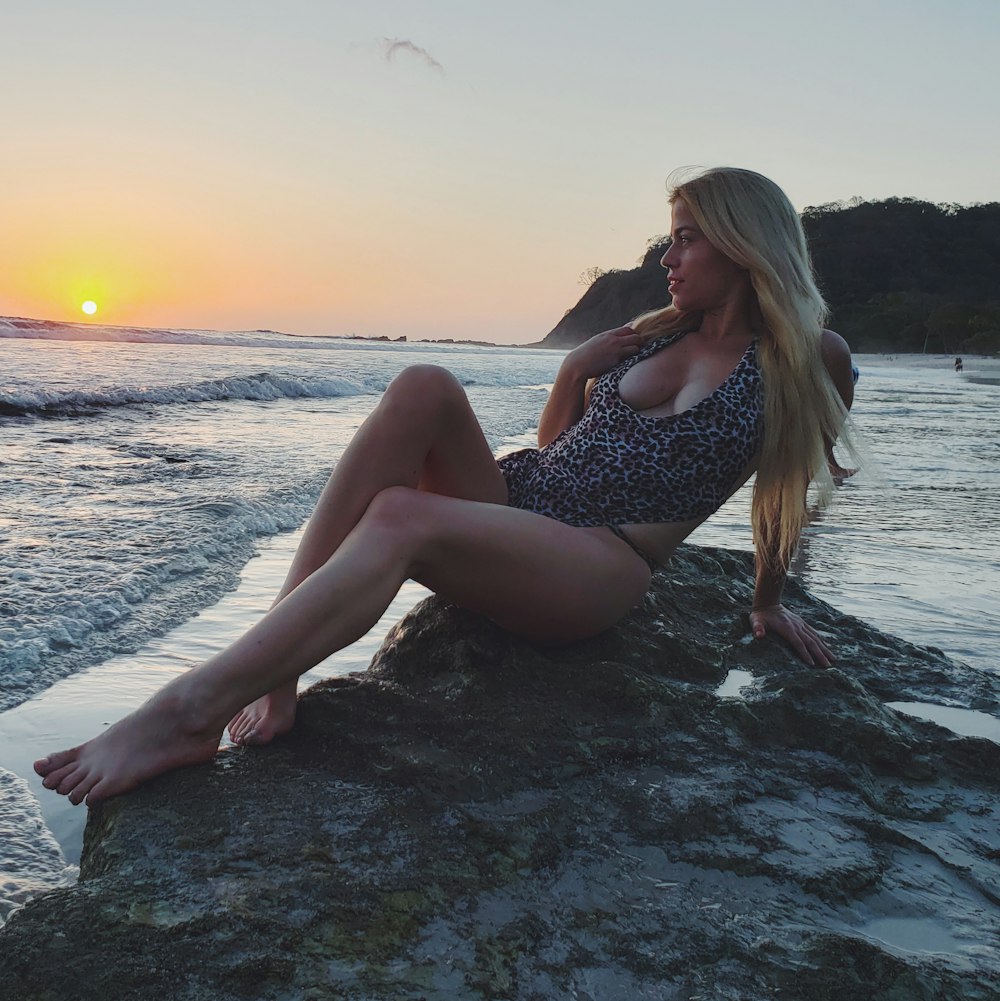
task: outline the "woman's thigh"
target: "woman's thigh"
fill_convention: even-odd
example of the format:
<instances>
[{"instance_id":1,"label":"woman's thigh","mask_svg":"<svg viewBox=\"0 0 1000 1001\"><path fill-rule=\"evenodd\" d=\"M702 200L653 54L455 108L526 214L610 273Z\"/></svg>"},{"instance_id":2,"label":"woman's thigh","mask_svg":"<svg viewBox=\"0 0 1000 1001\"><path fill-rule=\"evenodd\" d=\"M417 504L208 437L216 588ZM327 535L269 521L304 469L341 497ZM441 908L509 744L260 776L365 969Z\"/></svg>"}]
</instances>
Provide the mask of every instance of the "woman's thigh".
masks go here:
<instances>
[{"instance_id":1,"label":"woman's thigh","mask_svg":"<svg viewBox=\"0 0 1000 1001\"><path fill-rule=\"evenodd\" d=\"M504 506L403 490L386 491L373 514L392 520L400 532L412 531L411 576L453 603L484 614L507 629L541 640L565 642L596 635L622 618L642 597L650 582L650 570L641 558L609 533L598 529L575 528L533 513Z\"/></svg>"},{"instance_id":2,"label":"woman's thigh","mask_svg":"<svg viewBox=\"0 0 1000 1001\"><path fill-rule=\"evenodd\" d=\"M429 422L430 438L419 469L413 471L421 489L450 496L496 503L505 503L507 498L506 484L465 391L453 374L441 367L430 365L415 365L406 369L395 378L385 393L377 411L383 425L409 434ZM370 462L378 450L366 449L365 459ZM397 442L390 436L388 447L391 454Z\"/></svg>"}]
</instances>

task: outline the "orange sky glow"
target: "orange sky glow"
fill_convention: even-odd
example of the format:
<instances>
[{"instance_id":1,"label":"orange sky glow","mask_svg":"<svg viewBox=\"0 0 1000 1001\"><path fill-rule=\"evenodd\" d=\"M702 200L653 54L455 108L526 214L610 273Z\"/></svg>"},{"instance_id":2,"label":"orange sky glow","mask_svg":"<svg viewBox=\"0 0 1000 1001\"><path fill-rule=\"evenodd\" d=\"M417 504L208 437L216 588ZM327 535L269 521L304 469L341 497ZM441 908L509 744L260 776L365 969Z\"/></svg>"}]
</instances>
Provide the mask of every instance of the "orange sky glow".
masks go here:
<instances>
[{"instance_id":1,"label":"orange sky glow","mask_svg":"<svg viewBox=\"0 0 1000 1001\"><path fill-rule=\"evenodd\" d=\"M7 76L18 81L20 99L0 105L5 154L0 161L0 314L121 325L283 330L289 333L453 337L524 343L543 337L583 292L578 278L586 269L630 268L668 223L664 181L676 166L729 163L774 176L799 208L845 198L911 196L936 201L991 201L1000 197L1000 75L992 48L1000 32L1000 6L971 0L965 17L902 0L828 8L719 0L679 9L645 0L620 7L610 23L604 4L576 2L569 22L561 8L514 0L500 10L444 0L422 4L334 5L292 0L292 9L224 0L214 4L130 5L101 0L85 6L59 0L9 12L1 42ZM949 70L927 88L925 68L946 56ZM712 39L712 58L684 39ZM86 298L99 305L91 319L80 311ZM819 72L816 67L846 65L851 73Z\"/></svg>"}]
</instances>

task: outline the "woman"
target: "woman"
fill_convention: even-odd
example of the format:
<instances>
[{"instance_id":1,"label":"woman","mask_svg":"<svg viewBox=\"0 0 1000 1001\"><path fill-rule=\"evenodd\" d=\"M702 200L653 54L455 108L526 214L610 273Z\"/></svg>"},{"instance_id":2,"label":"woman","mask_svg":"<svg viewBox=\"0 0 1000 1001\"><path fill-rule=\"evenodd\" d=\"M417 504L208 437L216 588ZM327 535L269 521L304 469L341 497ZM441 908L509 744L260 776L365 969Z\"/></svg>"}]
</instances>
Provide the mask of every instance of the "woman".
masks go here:
<instances>
[{"instance_id":1,"label":"woman","mask_svg":"<svg viewBox=\"0 0 1000 1001\"><path fill-rule=\"evenodd\" d=\"M826 310L814 282L799 218L776 184L752 172L725 168L707 172L673 188L671 244L663 258L673 303L624 327L599 334L566 356L540 421L539 448L495 461L460 385L444 370L423 366L408 369L395 380L343 455L319 500L276 602L260 622L225 650L167 685L144 705L92 741L35 762L46 787L90 804L128 790L156 774L213 757L225 726L238 744L264 743L293 726L298 675L368 632L408 577L525 637L547 643L580 640L612 626L642 598L653 570L756 469L752 514L758 566L751 625L756 638L774 631L807 663L828 667L832 654L810 626L779 603L786 570L806 519L806 489L813 476L829 481L825 447L838 436L851 398L850 353L843 339L821 327Z\"/></svg>"}]
</instances>

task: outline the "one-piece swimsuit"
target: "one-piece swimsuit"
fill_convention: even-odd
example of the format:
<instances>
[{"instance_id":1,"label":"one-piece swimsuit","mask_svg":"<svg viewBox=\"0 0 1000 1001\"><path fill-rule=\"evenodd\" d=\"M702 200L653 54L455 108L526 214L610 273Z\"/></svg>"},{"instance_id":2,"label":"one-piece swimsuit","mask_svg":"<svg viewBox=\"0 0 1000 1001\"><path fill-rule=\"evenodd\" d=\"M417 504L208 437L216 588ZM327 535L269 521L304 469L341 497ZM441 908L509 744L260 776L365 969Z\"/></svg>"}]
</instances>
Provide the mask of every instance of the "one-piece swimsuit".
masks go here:
<instances>
[{"instance_id":1,"label":"one-piece swimsuit","mask_svg":"<svg viewBox=\"0 0 1000 1001\"><path fill-rule=\"evenodd\" d=\"M736 488L759 450L763 431L761 374L757 360L757 343L753 341L724 383L694 406L676 415L647 416L624 403L619 388L622 377L635 365L677 342L685 333L659 337L597 379L583 417L542 449L522 449L498 460L508 488L508 503L578 527L607 526L614 530L624 524L673 523L702 519L716 511Z\"/></svg>"}]
</instances>

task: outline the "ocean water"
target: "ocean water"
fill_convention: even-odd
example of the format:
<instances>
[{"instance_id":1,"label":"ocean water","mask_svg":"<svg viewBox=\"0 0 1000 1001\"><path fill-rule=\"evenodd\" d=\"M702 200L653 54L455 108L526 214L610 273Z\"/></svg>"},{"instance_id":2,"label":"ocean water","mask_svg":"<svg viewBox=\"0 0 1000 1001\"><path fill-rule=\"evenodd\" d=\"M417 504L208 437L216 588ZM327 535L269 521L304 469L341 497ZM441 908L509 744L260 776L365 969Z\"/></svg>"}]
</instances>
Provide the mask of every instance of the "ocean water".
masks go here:
<instances>
[{"instance_id":1,"label":"ocean water","mask_svg":"<svg viewBox=\"0 0 1000 1001\"><path fill-rule=\"evenodd\" d=\"M442 364L459 376L497 454L533 443L533 432L562 354L538 349L295 338L264 332L157 331L71 327L0 320L0 822L0 922L21 899L73 876L85 812L41 789L29 762L45 751L75 743L132 709L160 684L234 638L264 611L280 583L302 526L333 464L394 375L412 363ZM1000 364L969 358L961 375L942 357L863 357L854 417L877 463L876 475L852 477L838 490L835 505L810 527L795 569L815 593L844 610L918 643L935 646L985 671L996 671L1000 623L994 593L1000 568ZM303 680L364 669L389 625L426 592L409 584L369 637L327 661ZM748 489L744 488L690 541L750 549Z\"/></svg>"}]
</instances>

